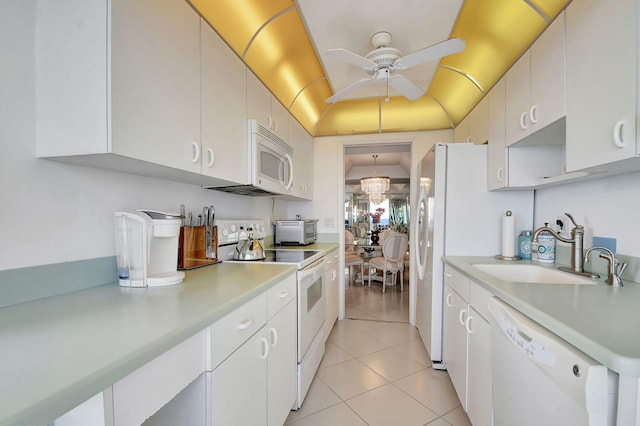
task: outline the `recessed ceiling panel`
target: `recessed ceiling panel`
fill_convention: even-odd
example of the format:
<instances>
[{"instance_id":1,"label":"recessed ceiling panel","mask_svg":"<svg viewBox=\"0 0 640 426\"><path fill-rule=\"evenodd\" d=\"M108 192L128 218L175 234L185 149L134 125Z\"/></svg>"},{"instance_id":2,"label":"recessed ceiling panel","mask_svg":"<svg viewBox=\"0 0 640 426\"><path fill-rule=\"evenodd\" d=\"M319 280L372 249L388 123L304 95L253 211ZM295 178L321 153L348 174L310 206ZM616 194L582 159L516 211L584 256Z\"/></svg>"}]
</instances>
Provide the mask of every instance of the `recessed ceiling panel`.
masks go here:
<instances>
[{"instance_id":1,"label":"recessed ceiling panel","mask_svg":"<svg viewBox=\"0 0 640 426\"><path fill-rule=\"evenodd\" d=\"M315 0L298 0L298 5L320 59L334 92L343 89L355 82L369 76L363 69L327 55L327 50L335 48L344 48L365 57L373 48L370 39L375 32L384 31L391 33L390 47L400 50L402 55L407 55L442 41L448 39L462 4L462 0L405 0L401 1L375 0L357 0L341 1L334 4ZM437 67L438 60L400 72L407 78L426 91ZM386 95L386 85L382 83L360 88L347 96L348 99ZM389 90L390 97L398 94L393 90Z\"/></svg>"}]
</instances>

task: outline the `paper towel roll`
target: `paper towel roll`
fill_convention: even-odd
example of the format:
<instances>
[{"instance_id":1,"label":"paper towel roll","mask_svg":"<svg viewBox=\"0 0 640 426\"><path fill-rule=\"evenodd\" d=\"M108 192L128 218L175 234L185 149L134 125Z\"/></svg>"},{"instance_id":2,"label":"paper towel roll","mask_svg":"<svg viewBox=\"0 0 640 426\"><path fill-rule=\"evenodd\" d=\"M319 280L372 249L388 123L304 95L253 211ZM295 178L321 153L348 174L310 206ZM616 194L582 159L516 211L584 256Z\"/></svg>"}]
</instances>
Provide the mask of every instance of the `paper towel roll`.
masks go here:
<instances>
[{"instance_id":1,"label":"paper towel roll","mask_svg":"<svg viewBox=\"0 0 640 426\"><path fill-rule=\"evenodd\" d=\"M502 220L502 257L515 257L515 219L513 215L512 217L511 211L507 211Z\"/></svg>"}]
</instances>

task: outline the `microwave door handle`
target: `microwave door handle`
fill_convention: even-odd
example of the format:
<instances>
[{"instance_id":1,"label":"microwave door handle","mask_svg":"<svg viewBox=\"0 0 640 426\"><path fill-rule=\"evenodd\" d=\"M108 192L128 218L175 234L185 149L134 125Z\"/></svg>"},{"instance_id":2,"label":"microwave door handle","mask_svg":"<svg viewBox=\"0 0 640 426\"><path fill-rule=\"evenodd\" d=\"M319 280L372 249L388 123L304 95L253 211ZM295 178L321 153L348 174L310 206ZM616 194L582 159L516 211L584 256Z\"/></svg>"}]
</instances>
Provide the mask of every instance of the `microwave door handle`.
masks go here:
<instances>
[{"instance_id":1,"label":"microwave door handle","mask_svg":"<svg viewBox=\"0 0 640 426\"><path fill-rule=\"evenodd\" d=\"M287 183L285 186L285 190L289 190L291 187L293 183L293 166L294 168L292 157L288 154L286 154L286 158L289 164L289 178Z\"/></svg>"}]
</instances>

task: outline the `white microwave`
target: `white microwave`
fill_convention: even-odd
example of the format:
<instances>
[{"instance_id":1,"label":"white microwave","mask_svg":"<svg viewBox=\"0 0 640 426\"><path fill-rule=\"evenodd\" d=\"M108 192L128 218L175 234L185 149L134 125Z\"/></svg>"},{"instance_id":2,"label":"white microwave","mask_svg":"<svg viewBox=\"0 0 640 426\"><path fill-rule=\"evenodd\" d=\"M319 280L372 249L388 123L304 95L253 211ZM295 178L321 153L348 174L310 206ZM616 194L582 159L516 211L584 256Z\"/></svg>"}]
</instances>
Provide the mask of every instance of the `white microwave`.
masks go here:
<instances>
[{"instance_id":1,"label":"white microwave","mask_svg":"<svg viewBox=\"0 0 640 426\"><path fill-rule=\"evenodd\" d=\"M248 169L252 175L249 180L254 186L267 191L279 194L287 194L293 183L293 151L292 147L274 133L254 120L248 120L247 125L247 133L249 140L248 146L251 164Z\"/></svg>"},{"instance_id":2,"label":"white microwave","mask_svg":"<svg viewBox=\"0 0 640 426\"><path fill-rule=\"evenodd\" d=\"M290 189L293 183L293 148L273 132L259 123L254 119L249 119L247 123L247 129L246 184L206 187L236 194L253 196L276 195L286 195L290 193Z\"/></svg>"}]
</instances>

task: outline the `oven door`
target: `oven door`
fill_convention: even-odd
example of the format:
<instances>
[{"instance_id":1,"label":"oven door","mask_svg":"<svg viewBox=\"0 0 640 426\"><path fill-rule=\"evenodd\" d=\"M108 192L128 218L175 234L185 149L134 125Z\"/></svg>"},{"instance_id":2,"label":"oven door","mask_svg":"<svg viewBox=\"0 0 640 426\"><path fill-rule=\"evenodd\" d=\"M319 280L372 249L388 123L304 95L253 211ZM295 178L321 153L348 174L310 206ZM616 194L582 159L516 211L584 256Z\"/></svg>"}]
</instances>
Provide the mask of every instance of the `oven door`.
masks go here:
<instances>
[{"instance_id":1,"label":"oven door","mask_svg":"<svg viewBox=\"0 0 640 426\"><path fill-rule=\"evenodd\" d=\"M306 354L313 340L323 325L325 320L325 313L324 274L326 267L326 263L324 257L303 269L297 272L298 280L298 362L300 363Z\"/></svg>"}]
</instances>

